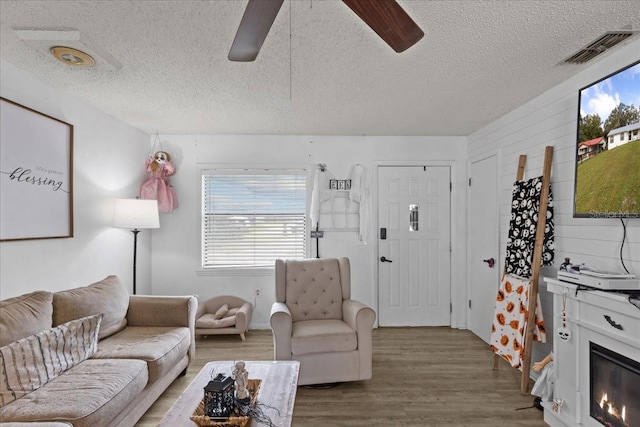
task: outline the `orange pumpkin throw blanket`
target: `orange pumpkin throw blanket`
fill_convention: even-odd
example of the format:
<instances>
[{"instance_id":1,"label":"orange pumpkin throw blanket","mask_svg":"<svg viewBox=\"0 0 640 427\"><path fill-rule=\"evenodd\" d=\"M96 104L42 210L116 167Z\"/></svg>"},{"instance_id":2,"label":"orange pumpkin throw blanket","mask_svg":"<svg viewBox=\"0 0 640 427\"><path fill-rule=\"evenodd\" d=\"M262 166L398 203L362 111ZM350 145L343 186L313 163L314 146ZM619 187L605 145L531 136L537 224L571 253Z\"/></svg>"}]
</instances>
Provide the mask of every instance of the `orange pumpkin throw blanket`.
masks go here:
<instances>
[{"instance_id":1,"label":"orange pumpkin throw blanket","mask_svg":"<svg viewBox=\"0 0 640 427\"><path fill-rule=\"evenodd\" d=\"M515 368L520 368L523 358L524 334L527 320L529 280L505 273L501 281L496 301L490 344L493 351L506 360ZM536 301L535 318L535 325L533 331L533 339L542 342L546 342L546 338L539 294Z\"/></svg>"}]
</instances>

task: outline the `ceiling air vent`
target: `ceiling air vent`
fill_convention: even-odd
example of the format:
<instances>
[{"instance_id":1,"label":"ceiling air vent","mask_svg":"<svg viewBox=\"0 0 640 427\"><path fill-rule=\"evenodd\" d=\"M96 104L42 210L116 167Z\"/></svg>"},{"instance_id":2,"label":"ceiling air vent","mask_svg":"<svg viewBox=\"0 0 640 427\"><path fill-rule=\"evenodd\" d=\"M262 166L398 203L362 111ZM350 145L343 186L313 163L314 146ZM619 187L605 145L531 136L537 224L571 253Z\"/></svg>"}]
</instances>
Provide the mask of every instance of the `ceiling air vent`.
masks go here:
<instances>
[{"instance_id":1,"label":"ceiling air vent","mask_svg":"<svg viewBox=\"0 0 640 427\"><path fill-rule=\"evenodd\" d=\"M587 62L609 49L610 49L623 41L634 35L634 31L617 31L615 32L610 32L606 33L586 47L576 53L564 61L565 63L576 64L582 64Z\"/></svg>"}]
</instances>

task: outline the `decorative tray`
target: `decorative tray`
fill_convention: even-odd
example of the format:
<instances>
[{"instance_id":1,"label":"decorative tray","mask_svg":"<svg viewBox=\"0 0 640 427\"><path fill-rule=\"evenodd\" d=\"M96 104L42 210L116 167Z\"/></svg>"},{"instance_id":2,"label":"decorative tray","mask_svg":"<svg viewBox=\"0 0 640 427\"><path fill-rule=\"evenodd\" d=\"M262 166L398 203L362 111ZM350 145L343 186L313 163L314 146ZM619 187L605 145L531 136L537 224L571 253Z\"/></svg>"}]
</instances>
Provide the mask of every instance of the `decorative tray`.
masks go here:
<instances>
[{"instance_id":1,"label":"decorative tray","mask_svg":"<svg viewBox=\"0 0 640 427\"><path fill-rule=\"evenodd\" d=\"M248 423L251 417L238 415L236 416L231 416L225 419L217 418L212 418L204 415L204 397L190 418L194 423L201 427L245 427ZM250 406L256 406L257 398L261 383L261 379L248 379L247 384L247 389L250 395Z\"/></svg>"}]
</instances>

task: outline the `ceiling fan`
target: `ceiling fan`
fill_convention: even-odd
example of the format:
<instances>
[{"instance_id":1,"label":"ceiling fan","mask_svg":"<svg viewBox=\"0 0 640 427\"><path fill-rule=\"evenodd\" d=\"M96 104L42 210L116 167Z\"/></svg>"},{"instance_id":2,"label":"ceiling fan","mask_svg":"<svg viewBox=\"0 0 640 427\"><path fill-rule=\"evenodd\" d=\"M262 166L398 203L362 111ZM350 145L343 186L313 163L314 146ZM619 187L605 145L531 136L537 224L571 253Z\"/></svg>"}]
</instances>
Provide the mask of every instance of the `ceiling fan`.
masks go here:
<instances>
[{"instance_id":1,"label":"ceiling fan","mask_svg":"<svg viewBox=\"0 0 640 427\"><path fill-rule=\"evenodd\" d=\"M415 44L423 37L424 33L395 0L341 0L349 7L396 52L402 52ZM249 0L239 26L228 56L231 61L247 62L255 60L274 21L282 5L285 0Z\"/></svg>"}]
</instances>

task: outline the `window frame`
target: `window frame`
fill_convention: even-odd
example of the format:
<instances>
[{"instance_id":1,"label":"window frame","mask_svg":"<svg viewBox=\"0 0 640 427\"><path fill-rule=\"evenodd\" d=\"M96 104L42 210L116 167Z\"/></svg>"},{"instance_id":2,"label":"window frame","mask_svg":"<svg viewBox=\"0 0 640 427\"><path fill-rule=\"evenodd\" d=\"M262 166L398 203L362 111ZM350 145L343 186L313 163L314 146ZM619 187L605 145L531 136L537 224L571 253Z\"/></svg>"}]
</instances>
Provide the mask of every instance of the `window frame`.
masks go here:
<instances>
[{"instance_id":1,"label":"window frame","mask_svg":"<svg viewBox=\"0 0 640 427\"><path fill-rule=\"evenodd\" d=\"M309 167L296 164L258 165L226 164L199 164L198 183L198 225L197 252L198 250L196 276L214 276L218 275L231 276L273 276L274 266L219 266L205 267L203 253L204 211L203 176L218 172L223 172L230 175L235 173L258 174L262 171L289 173L299 173L305 176L305 252L304 257L308 258L310 249L310 241L309 232L310 228L309 209L311 190L309 186L311 182Z\"/></svg>"}]
</instances>

